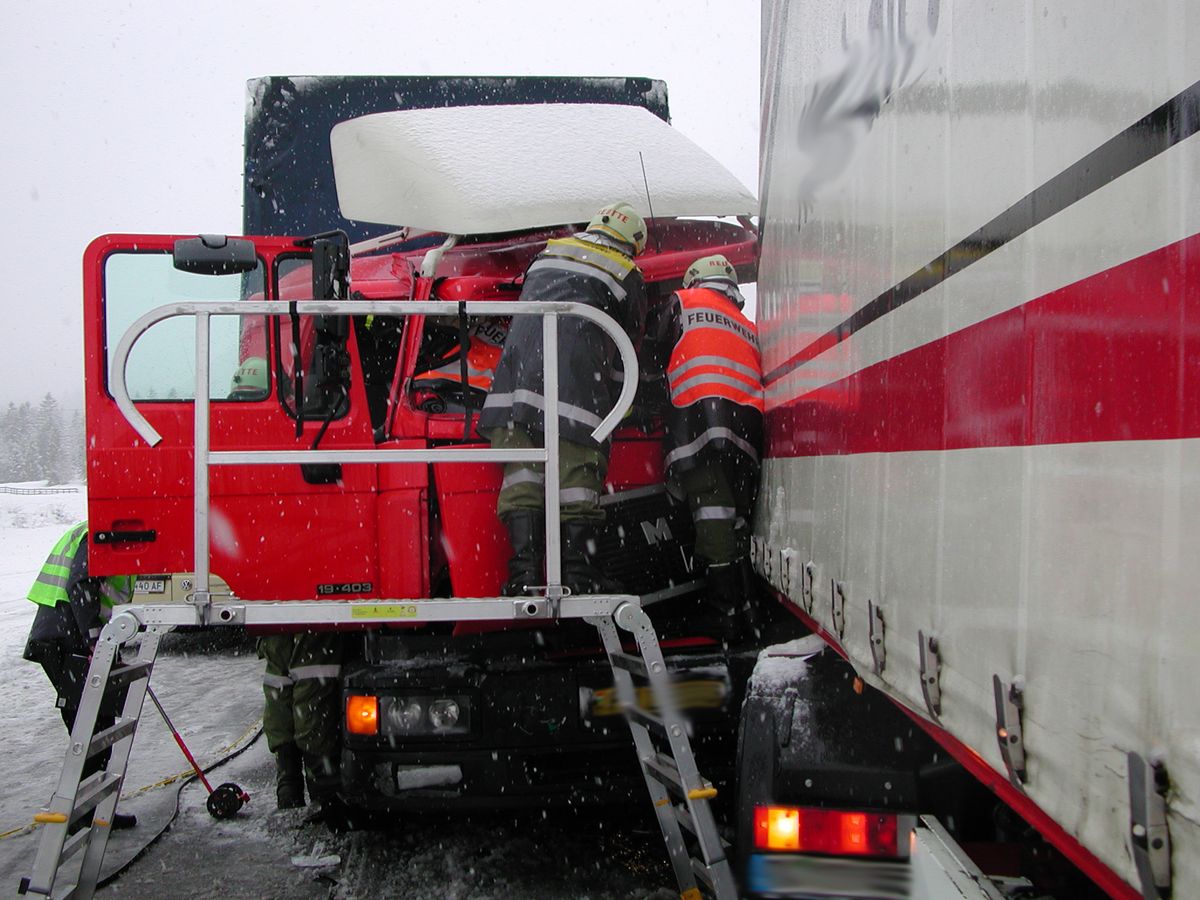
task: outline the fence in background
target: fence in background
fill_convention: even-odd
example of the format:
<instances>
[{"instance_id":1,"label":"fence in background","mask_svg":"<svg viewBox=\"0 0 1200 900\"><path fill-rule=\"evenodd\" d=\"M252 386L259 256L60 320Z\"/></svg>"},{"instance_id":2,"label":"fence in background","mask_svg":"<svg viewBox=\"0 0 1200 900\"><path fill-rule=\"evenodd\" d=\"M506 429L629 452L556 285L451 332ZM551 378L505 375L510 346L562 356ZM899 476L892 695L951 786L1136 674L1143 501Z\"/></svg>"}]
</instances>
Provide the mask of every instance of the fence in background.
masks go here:
<instances>
[{"instance_id":1,"label":"fence in background","mask_svg":"<svg viewBox=\"0 0 1200 900\"><path fill-rule=\"evenodd\" d=\"M23 488L0 485L0 493L6 494L23 495L75 494L80 492L80 489L75 487L61 487Z\"/></svg>"}]
</instances>

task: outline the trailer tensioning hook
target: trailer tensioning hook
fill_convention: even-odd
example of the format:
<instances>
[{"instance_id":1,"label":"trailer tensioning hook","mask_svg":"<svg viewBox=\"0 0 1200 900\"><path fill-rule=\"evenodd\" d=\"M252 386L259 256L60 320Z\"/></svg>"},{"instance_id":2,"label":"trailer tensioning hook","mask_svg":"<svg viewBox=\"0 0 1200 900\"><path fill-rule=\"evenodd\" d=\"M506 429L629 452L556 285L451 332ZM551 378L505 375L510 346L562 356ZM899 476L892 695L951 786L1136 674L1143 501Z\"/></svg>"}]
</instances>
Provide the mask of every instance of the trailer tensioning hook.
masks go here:
<instances>
[{"instance_id":1,"label":"trailer tensioning hook","mask_svg":"<svg viewBox=\"0 0 1200 900\"><path fill-rule=\"evenodd\" d=\"M152 689L147 685L147 694L159 712L177 744L199 779L208 792L206 807L211 816L218 819L232 818L251 797L239 786L231 782L224 783L213 789Z\"/></svg>"}]
</instances>

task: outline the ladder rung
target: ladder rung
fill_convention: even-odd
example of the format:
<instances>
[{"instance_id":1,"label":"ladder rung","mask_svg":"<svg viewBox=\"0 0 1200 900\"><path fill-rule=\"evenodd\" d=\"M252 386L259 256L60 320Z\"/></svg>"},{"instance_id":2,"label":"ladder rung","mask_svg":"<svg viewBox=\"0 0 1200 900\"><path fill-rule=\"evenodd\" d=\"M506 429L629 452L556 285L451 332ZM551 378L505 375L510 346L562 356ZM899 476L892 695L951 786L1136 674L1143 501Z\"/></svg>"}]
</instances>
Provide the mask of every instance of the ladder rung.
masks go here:
<instances>
[{"instance_id":1,"label":"ladder rung","mask_svg":"<svg viewBox=\"0 0 1200 900\"><path fill-rule=\"evenodd\" d=\"M667 725L662 719L648 712L640 707L635 706L626 708L626 713L632 723L639 725L660 735L667 736Z\"/></svg>"},{"instance_id":2,"label":"ladder rung","mask_svg":"<svg viewBox=\"0 0 1200 900\"><path fill-rule=\"evenodd\" d=\"M696 835L698 834L696 825L693 817L687 807L683 805L674 805L673 808L675 815L681 826L688 830L691 834Z\"/></svg>"},{"instance_id":3,"label":"ladder rung","mask_svg":"<svg viewBox=\"0 0 1200 900\"><path fill-rule=\"evenodd\" d=\"M87 757L90 758L107 749L124 737L135 732L138 720L131 718L120 720L112 726L97 733L90 742Z\"/></svg>"},{"instance_id":4,"label":"ladder rung","mask_svg":"<svg viewBox=\"0 0 1200 900\"><path fill-rule=\"evenodd\" d=\"M611 654L610 659L613 666L623 669L644 678L649 677L647 668L644 661L641 657L621 652Z\"/></svg>"},{"instance_id":5,"label":"ladder rung","mask_svg":"<svg viewBox=\"0 0 1200 900\"><path fill-rule=\"evenodd\" d=\"M654 779L672 791L680 798L684 797L685 790L677 768L671 759L660 755L642 761L647 771Z\"/></svg>"},{"instance_id":6,"label":"ladder rung","mask_svg":"<svg viewBox=\"0 0 1200 900\"><path fill-rule=\"evenodd\" d=\"M72 823L79 820L85 814L93 809L107 797L117 790L121 781L120 777L105 771L101 771L92 776L82 783L76 795L76 804L70 815L70 819Z\"/></svg>"},{"instance_id":7,"label":"ladder rung","mask_svg":"<svg viewBox=\"0 0 1200 900\"><path fill-rule=\"evenodd\" d=\"M709 893L715 895L717 891L709 866L694 857L689 857L692 871L697 880L701 882L707 889Z\"/></svg>"},{"instance_id":8,"label":"ladder rung","mask_svg":"<svg viewBox=\"0 0 1200 900\"><path fill-rule=\"evenodd\" d=\"M105 687L106 692L114 688L125 686L142 678L148 678L153 665L153 661L141 661L112 669Z\"/></svg>"},{"instance_id":9,"label":"ladder rung","mask_svg":"<svg viewBox=\"0 0 1200 900\"><path fill-rule=\"evenodd\" d=\"M64 843L63 848L59 857L59 866L82 848L87 842L90 835L90 829L83 828L68 837Z\"/></svg>"},{"instance_id":10,"label":"ladder rung","mask_svg":"<svg viewBox=\"0 0 1200 900\"><path fill-rule=\"evenodd\" d=\"M709 782L701 779L701 786L697 788L685 788L676 764L671 758L659 753L656 757L643 760L649 774L662 784L670 789L679 797L693 801L704 800L711 800L717 796L717 789Z\"/></svg>"},{"instance_id":11,"label":"ladder rung","mask_svg":"<svg viewBox=\"0 0 1200 900\"><path fill-rule=\"evenodd\" d=\"M682 805L676 805L672 807L676 818L680 825L697 838L701 838L694 818L688 808ZM716 834L718 845L717 856L708 865L716 864L727 858L725 853L731 848L731 844ZM699 845L702 854L704 851L704 845L701 841Z\"/></svg>"}]
</instances>

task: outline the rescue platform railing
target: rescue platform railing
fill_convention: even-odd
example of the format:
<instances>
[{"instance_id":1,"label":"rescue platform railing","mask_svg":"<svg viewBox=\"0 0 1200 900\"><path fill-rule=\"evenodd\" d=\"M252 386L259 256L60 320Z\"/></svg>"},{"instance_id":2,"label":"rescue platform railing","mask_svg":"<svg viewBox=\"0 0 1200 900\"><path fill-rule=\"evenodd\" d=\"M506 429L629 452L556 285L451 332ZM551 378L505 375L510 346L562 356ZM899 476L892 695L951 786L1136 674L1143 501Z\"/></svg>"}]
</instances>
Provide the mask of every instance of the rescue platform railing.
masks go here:
<instances>
[{"instance_id":1,"label":"rescue platform railing","mask_svg":"<svg viewBox=\"0 0 1200 900\"><path fill-rule=\"evenodd\" d=\"M576 316L593 322L614 341L626 373L638 372L637 357L630 339L610 316L588 305L573 302L471 301L460 304L431 301L244 301L228 302L184 302L161 305L138 318L123 334L115 350L110 389L120 411L149 447L163 439L130 399L124 375L130 353L139 338L157 323L184 315L195 318L194 471L194 586L188 603L144 605L137 615L143 625L242 624L315 624L570 618L611 614L619 603L636 599L626 595L573 597L563 590L561 569L559 443L559 420L545 411L558 409L558 321L561 316ZM209 467L215 465L256 465L309 463L382 464L387 463L541 462L545 469L546 565L545 596L400 600L330 600L278 601L215 600L211 591L209 529ZM213 451L210 446L210 321L212 316L268 315L456 317L461 314L492 316L535 315L543 318L543 446L529 449L490 449L453 447L410 449ZM608 438L632 406L638 378L625 377L615 405L591 432L597 443Z\"/></svg>"}]
</instances>

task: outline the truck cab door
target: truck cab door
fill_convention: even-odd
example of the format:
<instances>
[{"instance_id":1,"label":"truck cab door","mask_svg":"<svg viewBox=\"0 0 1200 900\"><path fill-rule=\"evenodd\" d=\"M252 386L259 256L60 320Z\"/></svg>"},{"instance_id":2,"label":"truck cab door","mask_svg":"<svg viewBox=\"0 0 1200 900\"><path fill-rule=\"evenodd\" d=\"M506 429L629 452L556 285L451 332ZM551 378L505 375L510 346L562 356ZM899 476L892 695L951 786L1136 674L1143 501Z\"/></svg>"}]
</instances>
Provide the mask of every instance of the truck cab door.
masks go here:
<instances>
[{"instance_id":1,"label":"truck cab door","mask_svg":"<svg viewBox=\"0 0 1200 900\"><path fill-rule=\"evenodd\" d=\"M113 397L115 348L128 327L151 309L185 301L313 300L313 241L284 238L228 239L242 260L225 266L205 262L194 236L106 235L93 242L85 253L85 381L88 437L89 559L92 575L192 573L194 396L196 380L195 324L192 316L179 316L152 325L132 347L125 373L126 388L138 409L163 438L157 446L147 446L121 414ZM302 467L294 462L264 465L213 465L209 471L211 572L243 599L295 600L329 596L372 596L376 582L376 476L374 465ZM361 378L352 378L355 339L343 316L212 315L209 348L210 449L233 450L365 449L375 446Z\"/></svg>"}]
</instances>

